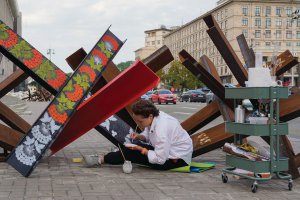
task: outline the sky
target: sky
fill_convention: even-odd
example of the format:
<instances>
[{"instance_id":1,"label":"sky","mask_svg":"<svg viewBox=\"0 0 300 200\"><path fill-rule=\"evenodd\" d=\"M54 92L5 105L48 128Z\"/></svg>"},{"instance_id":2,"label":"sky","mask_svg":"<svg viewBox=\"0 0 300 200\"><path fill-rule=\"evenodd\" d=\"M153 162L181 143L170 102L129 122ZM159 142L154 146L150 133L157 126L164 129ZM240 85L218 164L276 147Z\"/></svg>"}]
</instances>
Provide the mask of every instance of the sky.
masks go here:
<instances>
[{"instance_id":1,"label":"sky","mask_svg":"<svg viewBox=\"0 0 300 200\"><path fill-rule=\"evenodd\" d=\"M53 49L55 53L50 56L52 61L65 72L70 72L72 71L64 59L83 46L87 54L110 25L112 25L110 29L115 35L123 41L127 40L113 61L117 64L125 61L134 60L134 51L144 46L144 31L159 28L162 24L168 27L175 26L180 26L188 22L205 13L215 7L217 0L151 0L52 0L18 0L19 9L22 13L22 37L26 40L43 54L49 58L47 54L47 49Z\"/></svg>"}]
</instances>

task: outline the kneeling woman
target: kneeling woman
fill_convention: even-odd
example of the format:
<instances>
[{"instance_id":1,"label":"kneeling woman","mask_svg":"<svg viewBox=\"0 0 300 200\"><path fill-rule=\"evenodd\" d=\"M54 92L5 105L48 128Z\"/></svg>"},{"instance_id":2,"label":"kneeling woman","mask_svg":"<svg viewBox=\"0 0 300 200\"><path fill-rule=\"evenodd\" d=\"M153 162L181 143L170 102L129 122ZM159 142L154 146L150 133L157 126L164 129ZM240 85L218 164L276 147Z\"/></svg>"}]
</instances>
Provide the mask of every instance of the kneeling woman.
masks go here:
<instances>
[{"instance_id":1,"label":"kneeling woman","mask_svg":"<svg viewBox=\"0 0 300 200\"><path fill-rule=\"evenodd\" d=\"M167 114L158 110L149 100L140 100L134 104L132 108L133 114L133 118L137 124L143 131L141 134L133 133L131 135L132 139L136 139L151 143L151 145L146 145L136 146L128 148L124 148L123 152L127 160L129 160L134 163L150 166L150 167L155 169L166 170L185 166L190 164L192 155L193 148L192 141L187 132L183 129L178 120ZM103 156L99 156L97 165L105 163L112 164L123 164L124 160L120 151L115 152L111 152ZM87 158L86 160L88 164L92 164Z\"/></svg>"}]
</instances>

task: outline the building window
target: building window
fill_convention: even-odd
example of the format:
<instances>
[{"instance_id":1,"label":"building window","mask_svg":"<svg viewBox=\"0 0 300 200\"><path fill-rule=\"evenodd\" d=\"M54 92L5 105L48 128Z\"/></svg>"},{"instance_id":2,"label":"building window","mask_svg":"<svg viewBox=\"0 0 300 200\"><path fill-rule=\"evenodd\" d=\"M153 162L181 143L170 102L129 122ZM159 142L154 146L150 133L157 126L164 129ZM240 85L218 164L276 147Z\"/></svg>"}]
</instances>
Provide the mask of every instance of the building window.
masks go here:
<instances>
[{"instance_id":1,"label":"building window","mask_svg":"<svg viewBox=\"0 0 300 200\"><path fill-rule=\"evenodd\" d=\"M292 31L286 31L286 38L288 39L292 39Z\"/></svg>"},{"instance_id":2,"label":"building window","mask_svg":"<svg viewBox=\"0 0 300 200\"><path fill-rule=\"evenodd\" d=\"M160 44L160 40L159 41L158 39L157 44Z\"/></svg>"},{"instance_id":3,"label":"building window","mask_svg":"<svg viewBox=\"0 0 300 200\"><path fill-rule=\"evenodd\" d=\"M287 27L292 27L292 20L291 19L287 19Z\"/></svg>"},{"instance_id":4,"label":"building window","mask_svg":"<svg viewBox=\"0 0 300 200\"><path fill-rule=\"evenodd\" d=\"M155 41L152 41L152 45L155 45Z\"/></svg>"},{"instance_id":5,"label":"building window","mask_svg":"<svg viewBox=\"0 0 300 200\"><path fill-rule=\"evenodd\" d=\"M287 7L286 10L286 14L289 16L293 15L292 14L292 8L291 7Z\"/></svg>"},{"instance_id":6,"label":"building window","mask_svg":"<svg viewBox=\"0 0 300 200\"><path fill-rule=\"evenodd\" d=\"M276 14L277 16L281 16L281 8L280 7L276 7Z\"/></svg>"},{"instance_id":7,"label":"building window","mask_svg":"<svg viewBox=\"0 0 300 200\"><path fill-rule=\"evenodd\" d=\"M261 7L260 6L256 6L255 9L255 16L260 16L261 12Z\"/></svg>"},{"instance_id":8,"label":"building window","mask_svg":"<svg viewBox=\"0 0 300 200\"><path fill-rule=\"evenodd\" d=\"M259 18L255 18L255 26L261 26L261 19Z\"/></svg>"},{"instance_id":9,"label":"building window","mask_svg":"<svg viewBox=\"0 0 300 200\"><path fill-rule=\"evenodd\" d=\"M266 18L266 27L270 27L271 25L271 18Z\"/></svg>"},{"instance_id":10,"label":"building window","mask_svg":"<svg viewBox=\"0 0 300 200\"><path fill-rule=\"evenodd\" d=\"M299 39L300 39L300 31L297 31L296 38Z\"/></svg>"},{"instance_id":11,"label":"building window","mask_svg":"<svg viewBox=\"0 0 300 200\"><path fill-rule=\"evenodd\" d=\"M271 42L267 42L266 41L265 46L271 46Z\"/></svg>"},{"instance_id":12,"label":"building window","mask_svg":"<svg viewBox=\"0 0 300 200\"><path fill-rule=\"evenodd\" d=\"M248 26L248 18L243 18L242 21L242 25L244 26Z\"/></svg>"},{"instance_id":13,"label":"building window","mask_svg":"<svg viewBox=\"0 0 300 200\"><path fill-rule=\"evenodd\" d=\"M300 27L300 19L297 19L297 27Z\"/></svg>"},{"instance_id":14,"label":"building window","mask_svg":"<svg viewBox=\"0 0 300 200\"><path fill-rule=\"evenodd\" d=\"M297 42L296 45L298 47L300 47L300 42Z\"/></svg>"},{"instance_id":15,"label":"building window","mask_svg":"<svg viewBox=\"0 0 300 200\"><path fill-rule=\"evenodd\" d=\"M287 47L291 47L291 42L287 42L286 45Z\"/></svg>"},{"instance_id":16,"label":"building window","mask_svg":"<svg viewBox=\"0 0 300 200\"><path fill-rule=\"evenodd\" d=\"M278 18L276 20L276 27L281 27L282 25L282 20Z\"/></svg>"},{"instance_id":17,"label":"building window","mask_svg":"<svg viewBox=\"0 0 300 200\"><path fill-rule=\"evenodd\" d=\"M260 46L260 42L255 42L255 46L258 46L256 47Z\"/></svg>"},{"instance_id":18,"label":"building window","mask_svg":"<svg viewBox=\"0 0 300 200\"><path fill-rule=\"evenodd\" d=\"M243 6L242 9L242 14L246 16L247 14L248 16L248 6Z\"/></svg>"},{"instance_id":19,"label":"building window","mask_svg":"<svg viewBox=\"0 0 300 200\"><path fill-rule=\"evenodd\" d=\"M265 13L267 17L268 16L271 15L271 6L267 6L266 9Z\"/></svg>"},{"instance_id":20,"label":"building window","mask_svg":"<svg viewBox=\"0 0 300 200\"><path fill-rule=\"evenodd\" d=\"M281 30L276 30L276 34L274 35L276 35L276 39L280 39L281 37Z\"/></svg>"},{"instance_id":21,"label":"building window","mask_svg":"<svg viewBox=\"0 0 300 200\"><path fill-rule=\"evenodd\" d=\"M255 38L260 38L261 36L261 31L259 30L255 30Z\"/></svg>"},{"instance_id":22,"label":"building window","mask_svg":"<svg viewBox=\"0 0 300 200\"><path fill-rule=\"evenodd\" d=\"M243 34L245 38L248 38L248 30L247 29L243 29L242 31L242 35Z\"/></svg>"},{"instance_id":23,"label":"building window","mask_svg":"<svg viewBox=\"0 0 300 200\"><path fill-rule=\"evenodd\" d=\"M265 30L265 37L267 38L271 38L271 30Z\"/></svg>"}]
</instances>

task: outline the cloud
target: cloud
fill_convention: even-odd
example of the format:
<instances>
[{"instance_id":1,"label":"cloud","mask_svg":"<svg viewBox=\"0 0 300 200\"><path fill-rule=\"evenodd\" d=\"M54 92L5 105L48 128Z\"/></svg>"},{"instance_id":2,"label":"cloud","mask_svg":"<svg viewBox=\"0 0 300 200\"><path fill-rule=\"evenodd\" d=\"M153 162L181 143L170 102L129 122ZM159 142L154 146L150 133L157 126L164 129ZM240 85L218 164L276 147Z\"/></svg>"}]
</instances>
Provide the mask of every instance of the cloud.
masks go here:
<instances>
[{"instance_id":1,"label":"cloud","mask_svg":"<svg viewBox=\"0 0 300 200\"><path fill-rule=\"evenodd\" d=\"M79 48L83 46L88 53L95 43L105 31L109 25L112 25L111 30L122 40L129 39L115 58L113 62L118 63L122 61L134 60L134 51L144 46L144 31L150 29L154 29L163 24L168 27L181 25L188 22L214 7L217 0L207 1L191 0L182 1L178 0L104 0L22 0L18 0L20 10L23 17L23 37L44 54L50 48L55 49L55 55L52 56L52 61L66 72L71 71L64 59Z\"/></svg>"}]
</instances>

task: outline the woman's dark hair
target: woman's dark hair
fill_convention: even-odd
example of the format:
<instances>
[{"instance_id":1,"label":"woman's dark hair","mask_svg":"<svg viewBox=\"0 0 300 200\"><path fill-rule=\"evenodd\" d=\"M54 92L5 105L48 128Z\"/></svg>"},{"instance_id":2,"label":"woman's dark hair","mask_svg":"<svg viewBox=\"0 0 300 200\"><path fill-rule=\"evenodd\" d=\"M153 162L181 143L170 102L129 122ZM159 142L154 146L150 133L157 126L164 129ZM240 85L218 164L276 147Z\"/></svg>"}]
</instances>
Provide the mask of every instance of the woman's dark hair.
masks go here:
<instances>
[{"instance_id":1,"label":"woman's dark hair","mask_svg":"<svg viewBox=\"0 0 300 200\"><path fill-rule=\"evenodd\" d=\"M133 104L132 109L133 113L136 115L140 115L146 118L147 118L152 114L154 118L155 117L159 115L159 111L153 104L153 103L147 100L140 100Z\"/></svg>"}]
</instances>

